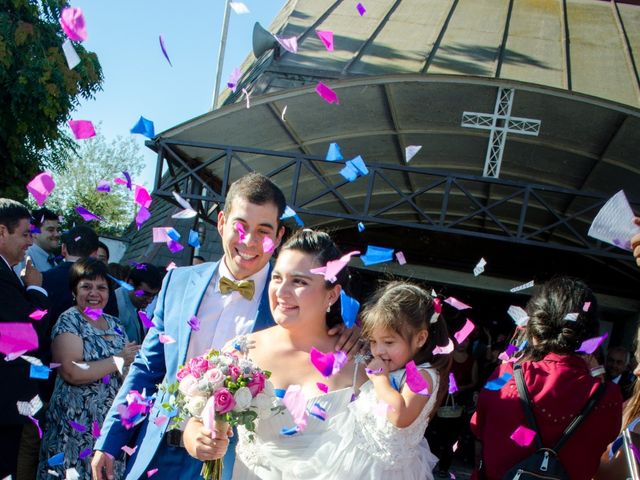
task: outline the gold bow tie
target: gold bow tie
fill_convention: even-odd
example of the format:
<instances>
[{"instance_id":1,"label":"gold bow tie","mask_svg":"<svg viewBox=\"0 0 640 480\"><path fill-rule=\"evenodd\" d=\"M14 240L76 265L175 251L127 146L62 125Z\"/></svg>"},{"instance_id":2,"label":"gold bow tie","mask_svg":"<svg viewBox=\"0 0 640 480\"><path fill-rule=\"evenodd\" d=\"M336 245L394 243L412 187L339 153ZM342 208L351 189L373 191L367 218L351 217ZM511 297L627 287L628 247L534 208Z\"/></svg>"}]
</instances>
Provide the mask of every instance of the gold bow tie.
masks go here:
<instances>
[{"instance_id":1,"label":"gold bow tie","mask_svg":"<svg viewBox=\"0 0 640 480\"><path fill-rule=\"evenodd\" d=\"M220 291L223 295L236 291L240 293L245 299L250 300L253 298L255 290L254 280L241 280L236 282L229 279L225 277L221 277L219 284Z\"/></svg>"}]
</instances>

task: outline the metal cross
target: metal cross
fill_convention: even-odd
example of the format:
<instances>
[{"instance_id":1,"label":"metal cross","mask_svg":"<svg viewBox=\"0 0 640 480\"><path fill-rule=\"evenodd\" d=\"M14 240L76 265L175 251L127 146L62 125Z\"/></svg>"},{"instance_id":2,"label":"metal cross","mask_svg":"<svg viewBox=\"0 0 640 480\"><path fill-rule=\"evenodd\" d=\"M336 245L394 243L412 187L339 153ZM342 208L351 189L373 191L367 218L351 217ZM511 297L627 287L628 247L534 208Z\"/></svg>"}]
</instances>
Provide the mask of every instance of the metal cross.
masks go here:
<instances>
[{"instance_id":1,"label":"metal cross","mask_svg":"<svg viewBox=\"0 0 640 480\"><path fill-rule=\"evenodd\" d=\"M500 87L498 93L493 114L473 112L463 112L461 127L472 128L486 130L490 130L490 137L484 165L483 176L488 177L498 178L506 141L507 133L517 133L532 136L539 136L541 121L539 120L511 116L511 112L515 90Z\"/></svg>"}]
</instances>

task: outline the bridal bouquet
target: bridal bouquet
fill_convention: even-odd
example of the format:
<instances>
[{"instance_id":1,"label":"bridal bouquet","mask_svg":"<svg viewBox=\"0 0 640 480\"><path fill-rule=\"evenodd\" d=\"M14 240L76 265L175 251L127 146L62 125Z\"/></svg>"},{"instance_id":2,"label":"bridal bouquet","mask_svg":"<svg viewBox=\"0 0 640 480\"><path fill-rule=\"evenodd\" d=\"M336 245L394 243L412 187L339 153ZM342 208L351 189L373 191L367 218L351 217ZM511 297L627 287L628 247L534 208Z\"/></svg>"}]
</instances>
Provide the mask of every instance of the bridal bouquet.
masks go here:
<instances>
[{"instance_id":1,"label":"bridal bouquet","mask_svg":"<svg viewBox=\"0 0 640 480\"><path fill-rule=\"evenodd\" d=\"M169 403L163 406L166 410L175 411L176 415L172 419L169 428L176 428L186 419L193 417L201 419L204 425L218 436L226 437L229 426L243 425L250 432L255 431L255 419L269 417L274 409L275 397L273 386L268 380L270 372L261 370L250 360L241 354L246 349L236 343L237 350L226 352L211 350L201 356L193 358L176 372L178 381L161 387L171 394ZM202 474L205 480L220 480L222 472L222 459L204 462Z\"/></svg>"}]
</instances>

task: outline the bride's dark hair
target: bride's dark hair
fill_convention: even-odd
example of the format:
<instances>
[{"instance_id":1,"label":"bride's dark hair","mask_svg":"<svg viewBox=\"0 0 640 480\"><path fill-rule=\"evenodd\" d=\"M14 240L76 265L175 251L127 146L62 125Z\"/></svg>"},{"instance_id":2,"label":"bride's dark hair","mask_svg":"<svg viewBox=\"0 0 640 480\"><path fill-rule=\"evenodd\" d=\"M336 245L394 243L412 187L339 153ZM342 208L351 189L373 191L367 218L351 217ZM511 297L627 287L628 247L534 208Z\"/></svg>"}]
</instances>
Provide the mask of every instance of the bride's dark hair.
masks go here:
<instances>
[{"instance_id":1,"label":"bride's dark hair","mask_svg":"<svg viewBox=\"0 0 640 480\"><path fill-rule=\"evenodd\" d=\"M296 232L290 237L280 249L280 252L287 250L295 250L313 256L319 266L325 266L329 261L339 259L342 255L340 251L328 234L324 232L308 229L304 229ZM326 323L328 328L332 328L342 322L340 300L337 300L331 307L326 316ZM344 267L336 276L337 280L333 283L326 281L325 283L328 290L339 284L346 293L349 293L349 275L348 268Z\"/></svg>"}]
</instances>

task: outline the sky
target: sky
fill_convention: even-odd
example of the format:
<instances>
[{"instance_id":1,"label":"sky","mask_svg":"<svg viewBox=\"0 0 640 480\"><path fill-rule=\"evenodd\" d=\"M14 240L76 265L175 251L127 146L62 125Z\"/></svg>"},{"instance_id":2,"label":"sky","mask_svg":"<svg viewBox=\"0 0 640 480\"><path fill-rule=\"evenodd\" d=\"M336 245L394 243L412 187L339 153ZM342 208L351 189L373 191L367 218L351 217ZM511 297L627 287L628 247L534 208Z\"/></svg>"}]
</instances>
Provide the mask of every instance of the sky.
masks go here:
<instances>
[{"instance_id":1,"label":"sky","mask_svg":"<svg viewBox=\"0 0 640 480\"><path fill-rule=\"evenodd\" d=\"M180 2L164 0L71 0L70 6L82 8L84 15L88 37L83 43L85 48L97 54L103 70L103 91L97 93L95 99L83 101L70 117L75 120L90 120L95 124L101 123L101 131L107 140L131 135L129 131L141 115L154 122L156 134L208 111L211 108L225 4L225 0L185 0ZM238 15L231 9L221 85L226 88L226 82L233 68L239 67L250 52L253 26L257 20L267 29L284 4L284 0L243 0L250 13ZM156 155L143 144L146 138L141 135L134 135L144 155L145 168L141 178L134 180L152 189L156 162ZM163 56L159 42L159 35L163 35L166 49L173 66Z\"/></svg>"}]
</instances>

